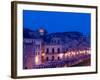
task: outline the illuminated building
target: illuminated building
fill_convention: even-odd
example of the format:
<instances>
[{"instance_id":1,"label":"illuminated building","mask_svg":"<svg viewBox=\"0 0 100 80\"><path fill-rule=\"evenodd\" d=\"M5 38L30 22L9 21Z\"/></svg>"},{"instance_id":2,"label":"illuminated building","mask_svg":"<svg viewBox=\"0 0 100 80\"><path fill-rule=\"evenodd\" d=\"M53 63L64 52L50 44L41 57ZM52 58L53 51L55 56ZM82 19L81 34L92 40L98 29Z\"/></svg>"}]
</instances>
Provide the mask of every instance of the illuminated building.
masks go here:
<instances>
[{"instance_id":1,"label":"illuminated building","mask_svg":"<svg viewBox=\"0 0 100 80\"><path fill-rule=\"evenodd\" d=\"M67 59L67 58L71 58L75 57L79 55L87 54L89 53L90 55L90 42L85 40L84 42L84 38L85 39L83 35L81 33L77 32L63 32L47 33L47 31L43 28L41 28L36 31L26 30L24 31L23 48L23 64L24 62L23 67L25 69L31 69L37 67L37 66L46 65L54 62L56 64L62 64L61 61L63 61Z\"/></svg>"}]
</instances>

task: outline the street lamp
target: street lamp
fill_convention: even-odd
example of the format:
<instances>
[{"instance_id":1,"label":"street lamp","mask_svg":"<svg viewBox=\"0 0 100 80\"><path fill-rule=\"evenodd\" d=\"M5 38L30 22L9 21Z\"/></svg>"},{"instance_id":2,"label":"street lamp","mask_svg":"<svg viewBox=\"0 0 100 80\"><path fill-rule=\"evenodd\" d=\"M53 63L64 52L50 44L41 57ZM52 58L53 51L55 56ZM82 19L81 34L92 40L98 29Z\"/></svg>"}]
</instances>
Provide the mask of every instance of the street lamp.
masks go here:
<instances>
[{"instance_id":1,"label":"street lamp","mask_svg":"<svg viewBox=\"0 0 100 80\"><path fill-rule=\"evenodd\" d=\"M39 58L37 54L35 57L35 64L38 65L39 63Z\"/></svg>"}]
</instances>

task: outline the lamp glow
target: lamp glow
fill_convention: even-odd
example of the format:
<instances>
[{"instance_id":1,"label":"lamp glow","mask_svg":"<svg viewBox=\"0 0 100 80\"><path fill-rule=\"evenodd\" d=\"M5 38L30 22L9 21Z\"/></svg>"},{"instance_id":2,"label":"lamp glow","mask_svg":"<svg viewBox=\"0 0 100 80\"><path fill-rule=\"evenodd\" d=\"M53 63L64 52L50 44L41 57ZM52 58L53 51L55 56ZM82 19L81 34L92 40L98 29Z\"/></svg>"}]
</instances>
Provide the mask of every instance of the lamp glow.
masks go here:
<instances>
[{"instance_id":1,"label":"lamp glow","mask_svg":"<svg viewBox=\"0 0 100 80\"><path fill-rule=\"evenodd\" d=\"M35 58L35 63L38 64L39 64L39 59L37 54Z\"/></svg>"},{"instance_id":2,"label":"lamp glow","mask_svg":"<svg viewBox=\"0 0 100 80\"><path fill-rule=\"evenodd\" d=\"M60 58L64 57L63 56L62 52L60 55L59 53Z\"/></svg>"},{"instance_id":3,"label":"lamp glow","mask_svg":"<svg viewBox=\"0 0 100 80\"><path fill-rule=\"evenodd\" d=\"M45 56L45 53L42 53L42 56Z\"/></svg>"}]
</instances>

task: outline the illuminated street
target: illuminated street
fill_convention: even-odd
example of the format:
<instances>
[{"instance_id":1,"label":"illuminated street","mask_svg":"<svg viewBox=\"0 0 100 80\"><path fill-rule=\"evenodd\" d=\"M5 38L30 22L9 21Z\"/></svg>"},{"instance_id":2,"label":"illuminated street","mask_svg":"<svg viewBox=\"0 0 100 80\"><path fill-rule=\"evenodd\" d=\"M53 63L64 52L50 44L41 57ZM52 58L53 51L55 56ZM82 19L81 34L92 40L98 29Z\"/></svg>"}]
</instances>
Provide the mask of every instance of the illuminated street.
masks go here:
<instances>
[{"instance_id":1,"label":"illuminated street","mask_svg":"<svg viewBox=\"0 0 100 80\"><path fill-rule=\"evenodd\" d=\"M62 59L58 61L54 60L56 61L50 61L46 62L45 60L44 64L41 64L37 66L34 66L34 68L50 68L63 67L69 67L82 66L90 66L90 58L91 58L90 54L90 50L81 50L83 51L73 52L68 52L61 56L63 57L61 57ZM69 54L68 55L68 53L69 53ZM59 55L60 55L60 54L59 53ZM67 54L67 55L66 56L66 54ZM64 58L64 59L63 60L63 58Z\"/></svg>"}]
</instances>

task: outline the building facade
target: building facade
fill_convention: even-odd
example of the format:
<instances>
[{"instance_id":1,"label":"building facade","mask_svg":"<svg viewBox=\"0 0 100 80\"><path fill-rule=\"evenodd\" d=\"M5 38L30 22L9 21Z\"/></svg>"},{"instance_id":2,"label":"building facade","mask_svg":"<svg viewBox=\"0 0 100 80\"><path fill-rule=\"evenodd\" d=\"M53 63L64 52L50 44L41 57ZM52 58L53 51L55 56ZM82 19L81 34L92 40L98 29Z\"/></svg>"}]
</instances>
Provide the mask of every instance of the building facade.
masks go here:
<instances>
[{"instance_id":1,"label":"building facade","mask_svg":"<svg viewBox=\"0 0 100 80\"><path fill-rule=\"evenodd\" d=\"M43 66L49 65L54 62L58 63L62 63L61 61L67 60L66 59L66 53L68 54L69 51L77 51L82 50L86 49L84 50L89 50L90 48L90 41L86 41L87 39L88 38L84 38L84 37L81 33L77 32L61 32L63 33L58 32L54 33L50 33L48 34L46 30L42 28L38 29L40 30L34 31L30 31L26 30L24 33L23 38L23 68L26 69L30 69Z\"/></svg>"}]
</instances>

